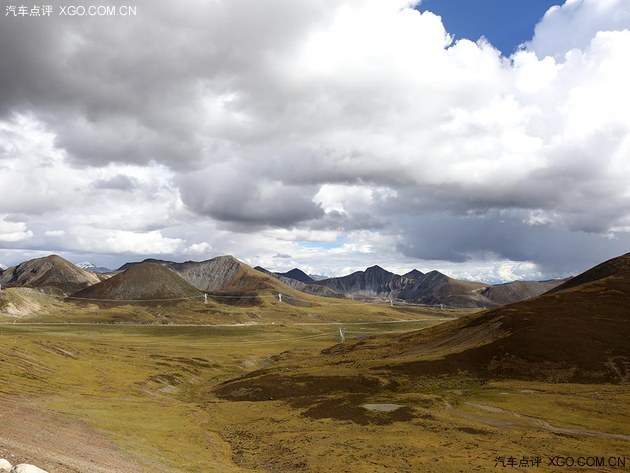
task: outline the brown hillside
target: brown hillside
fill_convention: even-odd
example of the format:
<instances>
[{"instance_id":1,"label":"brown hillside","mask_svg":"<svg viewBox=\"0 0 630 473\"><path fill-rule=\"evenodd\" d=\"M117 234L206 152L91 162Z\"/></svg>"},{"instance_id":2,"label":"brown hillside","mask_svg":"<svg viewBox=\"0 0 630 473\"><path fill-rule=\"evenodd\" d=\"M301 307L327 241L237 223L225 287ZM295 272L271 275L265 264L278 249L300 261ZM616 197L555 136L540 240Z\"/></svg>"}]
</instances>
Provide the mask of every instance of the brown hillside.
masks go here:
<instances>
[{"instance_id":1,"label":"brown hillside","mask_svg":"<svg viewBox=\"0 0 630 473\"><path fill-rule=\"evenodd\" d=\"M554 289L558 291L575 287L587 283L596 281L605 278L621 271L626 271L630 270L630 252L624 255L604 262L570 279L563 284Z\"/></svg>"},{"instance_id":2,"label":"brown hillside","mask_svg":"<svg viewBox=\"0 0 630 473\"><path fill-rule=\"evenodd\" d=\"M138 300L163 300L202 297L202 293L182 279L173 271L161 265L154 263L142 263L131 267L127 270L95 285L73 294L73 298L78 299L123 300L133 301Z\"/></svg>"},{"instance_id":3,"label":"brown hillside","mask_svg":"<svg viewBox=\"0 0 630 473\"><path fill-rule=\"evenodd\" d=\"M430 373L466 371L487 377L534 378L568 381L606 381L625 382L630 381L630 294L630 255L626 255L596 266L598 278L589 277L590 270L577 277L589 282L551 292L536 298L476 314L423 331L397 337L386 342L376 342L376 346L370 346L371 353L383 358L391 358L390 365L395 369L411 372ZM349 347L345 356L361 358L366 354L362 343Z\"/></svg>"},{"instance_id":4,"label":"brown hillside","mask_svg":"<svg viewBox=\"0 0 630 473\"><path fill-rule=\"evenodd\" d=\"M602 268L608 268L607 275L582 284L548 293L533 299L478 313L423 330L393 337L370 338L335 346L323 352L319 358L295 360L289 359L292 374L286 374L282 365L274 370L262 371L224 384L216 391L219 395L234 399L254 399L258 393L285 399L292 391L317 392L338 390L338 381L351 376L378 375L386 379L389 375L419 377L465 374L484 379L506 379L541 380L551 382L601 382L630 383L630 281L629 254L599 266L598 274L603 274Z\"/></svg>"},{"instance_id":5,"label":"brown hillside","mask_svg":"<svg viewBox=\"0 0 630 473\"><path fill-rule=\"evenodd\" d=\"M562 284L565 280L550 280L546 281L516 281L508 283L490 286L483 290L481 294L494 304L499 305L504 305L529 299L536 297L557 287Z\"/></svg>"},{"instance_id":6,"label":"brown hillside","mask_svg":"<svg viewBox=\"0 0 630 473\"><path fill-rule=\"evenodd\" d=\"M7 287L25 287L38 288L53 292L60 292L64 294L68 294L98 283L100 279L97 275L80 269L73 264L57 255L51 255L46 257L29 260L5 270L0 277L0 284Z\"/></svg>"}]
</instances>

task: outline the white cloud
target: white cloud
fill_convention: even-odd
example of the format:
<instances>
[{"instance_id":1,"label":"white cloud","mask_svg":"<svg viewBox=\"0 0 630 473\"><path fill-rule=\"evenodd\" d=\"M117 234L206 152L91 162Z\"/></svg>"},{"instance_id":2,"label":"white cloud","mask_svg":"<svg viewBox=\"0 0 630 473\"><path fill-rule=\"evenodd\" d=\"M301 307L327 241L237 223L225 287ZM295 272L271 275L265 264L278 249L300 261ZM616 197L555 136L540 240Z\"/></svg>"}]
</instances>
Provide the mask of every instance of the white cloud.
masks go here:
<instances>
[{"instance_id":1,"label":"white cloud","mask_svg":"<svg viewBox=\"0 0 630 473\"><path fill-rule=\"evenodd\" d=\"M7 242L16 242L28 239L33 236L33 232L27 227L26 223L22 222L13 222L4 220L4 217L0 219L0 241Z\"/></svg>"},{"instance_id":2,"label":"white cloud","mask_svg":"<svg viewBox=\"0 0 630 473\"><path fill-rule=\"evenodd\" d=\"M185 252L192 255L203 255L207 254L212 250L212 246L206 242L202 242L200 243L195 243L189 246L185 250Z\"/></svg>"},{"instance_id":3,"label":"white cloud","mask_svg":"<svg viewBox=\"0 0 630 473\"><path fill-rule=\"evenodd\" d=\"M89 239L102 237L95 241L88 241L84 234L77 234L79 243L82 243L84 248L90 251L108 253L112 252L119 253L127 253L144 255L149 254L169 254L176 253L183 243L183 239L165 237L158 231L152 231L143 233L118 230L110 230L98 232L90 231L85 233L89 233Z\"/></svg>"},{"instance_id":4,"label":"white cloud","mask_svg":"<svg viewBox=\"0 0 630 473\"><path fill-rule=\"evenodd\" d=\"M486 42L453 41L438 16L411 8L418 2L399 0L273 0L269 3L228 1L194 2L186 9L175 9L166 2L154 2L134 22L102 21L90 28L59 18L40 24L7 23L0 33L0 61L9 66L0 70L0 212L25 226L5 232L33 247L92 252L192 255L231 253L257 263L280 264L276 254L292 255L281 264L299 263L328 274L388 261L401 268L412 258L464 260L476 251L496 251L495 266L478 266L494 277L547 270L545 265L559 265L550 253L530 254L517 245L520 233L541 234L551 243L569 235L580 241L583 232L617 236L620 243L629 232L630 128L626 113L630 108L630 32L629 7L624 0L570 0L546 13L531 42L508 59ZM501 262L511 258L539 264L536 270ZM432 219L441 220L438 230L426 227ZM498 235L483 233L491 227Z\"/></svg>"},{"instance_id":5,"label":"white cloud","mask_svg":"<svg viewBox=\"0 0 630 473\"><path fill-rule=\"evenodd\" d=\"M561 58L572 49L585 50L598 32L630 29L630 7L627 0L567 0L563 5L550 7L542 20L536 27L534 37L526 46L529 50L535 51L539 57L550 56Z\"/></svg>"}]
</instances>

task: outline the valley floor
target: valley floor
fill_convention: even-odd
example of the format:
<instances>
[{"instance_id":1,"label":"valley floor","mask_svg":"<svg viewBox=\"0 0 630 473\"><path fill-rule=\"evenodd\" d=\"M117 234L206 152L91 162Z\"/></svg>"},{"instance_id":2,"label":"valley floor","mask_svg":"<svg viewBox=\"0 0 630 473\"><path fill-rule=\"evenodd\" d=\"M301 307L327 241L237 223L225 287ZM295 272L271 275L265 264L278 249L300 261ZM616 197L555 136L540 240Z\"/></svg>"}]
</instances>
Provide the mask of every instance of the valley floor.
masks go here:
<instances>
[{"instance_id":1,"label":"valley floor","mask_svg":"<svg viewBox=\"0 0 630 473\"><path fill-rule=\"evenodd\" d=\"M268 471L448 472L471 471L591 471L618 472L630 470L630 386L561 384L517 381L483 381L463 375L425 379L361 366L338 366L309 371L304 360L339 341L338 327L327 325L208 326L204 327L97 325L56 326L7 324L0 327L0 457L35 463L53 473ZM275 385L252 390L222 383L255 370L282 367ZM347 337L418 328L418 323L347 325ZM395 404L402 407L390 412L366 410L364 403ZM579 461L598 463L599 467L560 467L557 462Z\"/></svg>"}]
</instances>

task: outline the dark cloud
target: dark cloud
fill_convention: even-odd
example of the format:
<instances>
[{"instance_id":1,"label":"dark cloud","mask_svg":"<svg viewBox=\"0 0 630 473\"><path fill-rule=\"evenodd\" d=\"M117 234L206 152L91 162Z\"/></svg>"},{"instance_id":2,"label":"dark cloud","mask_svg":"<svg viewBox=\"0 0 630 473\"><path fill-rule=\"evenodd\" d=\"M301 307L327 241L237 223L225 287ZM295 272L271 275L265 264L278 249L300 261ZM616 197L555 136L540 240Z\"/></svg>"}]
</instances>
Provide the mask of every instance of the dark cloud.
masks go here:
<instances>
[{"instance_id":1,"label":"dark cloud","mask_svg":"<svg viewBox=\"0 0 630 473\"><path fill-rule=\"evenodd\" d=\"M402 253L412 258L461 262L486 256L517 261L530 261L538 264L543 273L552 276L557 276L572 272L582 271L602 261L630 251L630 236L624 233L612 238L598 234L573 231L548 225L529 225L517 219L498 215L465 218L436 215L412 219L405 225L403 240L398 247Z\"/></svg>"},{"instance_id":2,"label":"dark cloud","mask_svg":"<svg viewBox=\"0 0 630 473\"><path fill-rule=\"evenodd\" d=\"M117 190L126 191L130 191L136 188L138 184L136 179L126 175L119 174L115 176L107 179L103 179L93 182L91 186L96 189Z\"/></svg>"},{"instance_id":3,"label":"dark cloud","mask_svg":"<svg viewBox=\"0 0 630 473\"><path fill-rule=\"evenodd\" d=\"M292 226L300 222L324 216L324 212L312 199L317 189L312 187L287 185L281 182L266 179L262 176L255 176L238 173L238 168L224 165L207 168L204 172L191 173L179 176L176 181L180 188L183 202L197 213L209 216L220 221L245 226L251 225L255 228L266 225L283 227Z\"/></svg>"}]
</instances>

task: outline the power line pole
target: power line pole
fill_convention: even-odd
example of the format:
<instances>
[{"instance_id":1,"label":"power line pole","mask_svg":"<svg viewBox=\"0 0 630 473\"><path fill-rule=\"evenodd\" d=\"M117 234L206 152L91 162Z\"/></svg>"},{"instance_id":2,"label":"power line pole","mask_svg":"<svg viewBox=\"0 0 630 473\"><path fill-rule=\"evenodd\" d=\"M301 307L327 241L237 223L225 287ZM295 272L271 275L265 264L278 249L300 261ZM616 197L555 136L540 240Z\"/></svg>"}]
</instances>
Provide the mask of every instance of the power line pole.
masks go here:
<instances>
[{"instance_id":1,"label":"power line pole","mask_svg":"<svg viewBox=\"0 0 630 473\"><path fill-rule=\"evenodd\" d=\"M340 327L339 329L340 343L345 343L345 329L344 329Z\"/></svg>"}]
</instances>

